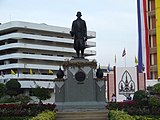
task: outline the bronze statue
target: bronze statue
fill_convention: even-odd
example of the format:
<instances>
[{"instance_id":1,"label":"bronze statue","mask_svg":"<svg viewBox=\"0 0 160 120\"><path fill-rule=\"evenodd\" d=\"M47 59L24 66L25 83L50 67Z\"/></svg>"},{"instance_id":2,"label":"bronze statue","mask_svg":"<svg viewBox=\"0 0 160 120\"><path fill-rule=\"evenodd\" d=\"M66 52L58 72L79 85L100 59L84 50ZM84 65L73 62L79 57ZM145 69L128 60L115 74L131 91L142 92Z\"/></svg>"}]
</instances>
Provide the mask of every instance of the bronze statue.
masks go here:
<instances>
[{"instance_id":1,"label":"bronze statue","mask_svg":"<svg viewBox=\"0 0 160 120\"><path fill-rule=\"evenodd\" d=\"M73 38L74 36L74 48L76 51L77 57L80 58L80 50L81 52L81 58L84 58L84 55L85 43L87 40L87 31L86 22L83 20L81 18L82 14L81 16L81 12L77 12L77 19L73 21L72 26L70 33Z\"/></svg>"}]
</instances>

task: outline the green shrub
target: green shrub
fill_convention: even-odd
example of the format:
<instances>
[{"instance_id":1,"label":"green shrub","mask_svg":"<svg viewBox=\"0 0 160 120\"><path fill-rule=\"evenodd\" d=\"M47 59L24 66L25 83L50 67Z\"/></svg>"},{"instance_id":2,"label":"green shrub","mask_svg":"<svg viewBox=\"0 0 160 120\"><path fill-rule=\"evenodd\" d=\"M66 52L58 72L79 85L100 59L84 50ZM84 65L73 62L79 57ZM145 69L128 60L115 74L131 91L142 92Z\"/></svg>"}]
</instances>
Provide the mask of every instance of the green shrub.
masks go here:
<instances>
[{"instance_id":1,"label":"green shrub","mask_svg":"<svg viewBox=\"0 0 160 120\"><path fill-rule=\"evenodd\" d=\"M110 110L108 116L109 116L109 120L136 120L136 119L129 115L125 112L116 110Z\"/></svg>"},{"instance_id":2,"label":"green shrub","mask_svg":"<svg viewBox=\"0 0 160 120\"><path fill-rule=\"evenodd\" d=\"M160 106L160 97L156 95L153 95L152 97L151 95L148 102L150 106L158 106L156 107Z\"/></svg>"},{"instance_id":3,"label":"green shrub","mask_svg":"<svg viewBox=\"0 0 160 120\"><path fill-rule=\"evenodd\" d=\"M134 102L135 101L140 105L147 105L148 100L148 96L146 95L148 95L146 91L144 90L139 90L135 92L133 98Z\"/></svg>"},{"instance_id":4,"label":"green shrub","mask_svg":"<svg viewBox=\"0 0 160 120\"><path fill-rule=\"evenodd\" d=\"M160 83L158 83L154 85L152 89L154 94L156 94L160 95Z\"/></svg>"},{"instance_id":5,"label":"green shrub","mask_svg":"<svg viewBox=\"0 0 160 120\"><path fill-rule=\"evenodd\" d=\"M51 97L51 95L49 89L47 88L42 87L42 89L40 86L36 86L38 87L32 89L32 90L34 94L40 101L41 104L42 101L40 100L44 100L52 98Z\"/></svg>"},{"instance_id":6,"label":"green shrub","mask_svg":"<svg viewBox=\"0 0 160 120\"><path fill-rule=\"evenodd\" d=\"M31 119L29 120L55 120L55 113L51 111L50 111L47 110L43 112L39 114L35 117L34 117Z\"/></svg>"},{"instance_id":7,"label":"green shrub","mask_svg":"<svg viewBox=\"0 0 160 120\"><path fill-rule=\"evenodd\" d=\"M28 96L26 96L22 94L20 94L15 97L15 98L17 102L21 102L22 104L26 104L32 99Z\"/></svg>"},{"instance_id":8,"label":"green shrub","mask_svg":"<svg viewBox=\"0 0 160 120\"><path fill-rule=\"evenodd\" d=\"M108 105L105 107L110 110L116 110L120 108L118 108L119 106L118 102L108 102Z\"/></svg>"},{"instance_id":9,"label":"green shrub","mask_svg":"<svg viewBox=\"0 0 160 120\"><path fill-rule=\"evenodd\" d=\"M46 110L54 111L56 106L55 104L0 104L0 117L14 117L12 116L16 117L17 115L17 117L22 116L20 117L25 116L35 116L40 113L41 113Z\"/></svg>"},{"instance_id":10,"label":"green shrub","mask_svg":"<svg viewBox=\"0 0 160 120\"><path fill-rule=\"evenodd\" d=\"M144 116L131 116L126 113L126 112L115 110L110 110L108 116L109 116L109 120L160 120L160 118L153 117L152 119L152 117Z\"/></svg>"},{"instance_id":11,"label":"green shrub","mask_svg":"<svg viewBox=\"0 0 160 120\"><path fill-rule=\"evenodd\" d=\"M7 82L6 85L7 90L6 93L12 97L18 95L18 91L21 87L21 84L16 80L11 80Z\"/></svg>"},{"instance_id":12,"label":"green shrub","mask_svg":"<svg viewBox=\"0 0 160 120\"><path fill-rule=\"evenodd\" d=\"M0 83L0 98L4 96L5 95L6 87L3 83Z\"/></svg>"},{"instance_id":13,"label":"green shrub","mask_svg":"<svg viewBox=\"0 0 160 120\"><path fill-rule=\"evenodd\" d=\"M132 117L136 120L156 120L145 116L134 116Z\"/></svg>"},{"instance_id":14,"label":"green shrub","mask_svg":"<svg viewBox=\"0 0 160 120\"><path fill-rule=\"evenodd\" d=\"M0 99L0 103L17 103L26 104L32 99L28 96L26 96L22 94L19 94L19 95L12 97L6 96Z\"/></svg>"},{"instance_id":15,"label":"green shrub","mask_svg":"<svg viewBox=\"0 0 160 120\"><path fill-rule=\"evenodd\" d=\"M0 120L29 120L30 117L0 117Z\"/></svg>"}]
</instances>

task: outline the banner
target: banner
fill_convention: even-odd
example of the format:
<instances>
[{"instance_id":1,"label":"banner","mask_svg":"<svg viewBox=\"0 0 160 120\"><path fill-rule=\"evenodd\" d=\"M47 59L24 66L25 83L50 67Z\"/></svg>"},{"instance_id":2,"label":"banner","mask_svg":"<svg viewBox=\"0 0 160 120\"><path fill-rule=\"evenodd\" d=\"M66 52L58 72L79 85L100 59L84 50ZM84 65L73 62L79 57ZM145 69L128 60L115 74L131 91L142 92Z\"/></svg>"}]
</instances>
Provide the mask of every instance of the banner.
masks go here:
<instances>
[{"instance_id":1,"label":"banner","mask_svg":"<svg viewBox=\"0 0 160 120\"><path fill-rule=\"evenodd\" d=\"M126 100L126 99L130 94L133 97L134 92L137 91L137 71L136 67L119 67L117 68L116 69L116 93L117 101L122 101Z\"/></svg>"},{"instance_id":2,"label":"banner","mask_svg":"<svg viewBox=\"0 0 160 120\"><path fill-rule=\"evenodd\" d=\"M137 13L138 17L137 15L138 21L138 68L139 72L141 72L145 71L145 72L147 76L147 78L150 78L150 62L149 49L148 34L148 30L147 15L146 5L146 0L137 0Z\"/></svg>"}]
</instances>

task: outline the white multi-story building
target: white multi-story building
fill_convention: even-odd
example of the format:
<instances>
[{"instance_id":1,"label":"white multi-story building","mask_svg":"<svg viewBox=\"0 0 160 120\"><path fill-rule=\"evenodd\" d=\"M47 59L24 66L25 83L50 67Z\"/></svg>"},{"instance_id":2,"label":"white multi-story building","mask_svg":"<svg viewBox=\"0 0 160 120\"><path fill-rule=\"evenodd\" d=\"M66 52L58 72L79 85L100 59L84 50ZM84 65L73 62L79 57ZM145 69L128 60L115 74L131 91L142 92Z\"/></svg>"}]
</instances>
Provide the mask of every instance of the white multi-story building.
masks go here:
<instances>
[{"instance_id":1,"label":"white multi-story building","mask_svg":"<svg viewBox=\"0 0 160 120\"><path fill-rule=\"evenodd\" d=\"M39 24L26 22L14 21L9 22L0 25L0 69L1 73L0 80L2 82L6 82L13 79L18 79L21 84L21 86L24 90L35 86L35 83L43 87L54 88L53 80L56 76L56 72L62 64L66 59L70 59L74 56L76 56L75 51L73 48L73 40L69 33L70 28L60 27L48 25L43 23ZM87 48L94 47L96 46L96 43L89 38L96 38L96 33L88 30L87 35L88 35ZM88 49L89 50L85 49L85 56L91 56L96 55L96 51ZM49 70L53 72L53 74L49 74ZM15 73L14 75L13 70Z\"/></svg>"}]
</instances>

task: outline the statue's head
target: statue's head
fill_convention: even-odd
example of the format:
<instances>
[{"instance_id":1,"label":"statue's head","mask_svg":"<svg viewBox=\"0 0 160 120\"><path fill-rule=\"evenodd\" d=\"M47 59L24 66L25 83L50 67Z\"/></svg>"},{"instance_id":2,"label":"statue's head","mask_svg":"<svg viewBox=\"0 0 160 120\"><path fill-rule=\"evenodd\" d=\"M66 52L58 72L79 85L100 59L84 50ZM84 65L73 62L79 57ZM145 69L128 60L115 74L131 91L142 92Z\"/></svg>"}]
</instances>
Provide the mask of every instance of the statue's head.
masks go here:
<instances>
[{"instance_id":1,"label":"statue's head","mask_svg":"<svg viewBox=\"0 0 160 120\"><path fill-rule=\"evenodd\" d=\"M82 15L80 11L78 11L76 16L79 17L83 16Z\"/></svg>"}]
</instances>

